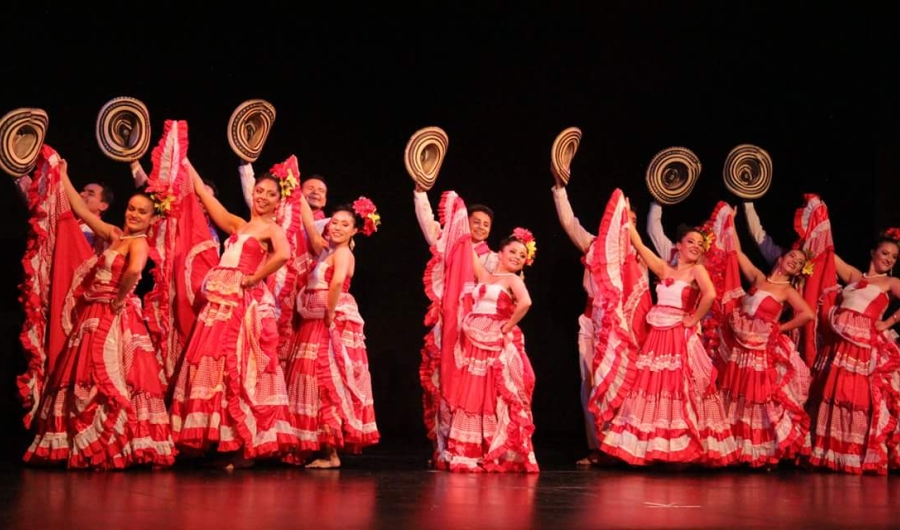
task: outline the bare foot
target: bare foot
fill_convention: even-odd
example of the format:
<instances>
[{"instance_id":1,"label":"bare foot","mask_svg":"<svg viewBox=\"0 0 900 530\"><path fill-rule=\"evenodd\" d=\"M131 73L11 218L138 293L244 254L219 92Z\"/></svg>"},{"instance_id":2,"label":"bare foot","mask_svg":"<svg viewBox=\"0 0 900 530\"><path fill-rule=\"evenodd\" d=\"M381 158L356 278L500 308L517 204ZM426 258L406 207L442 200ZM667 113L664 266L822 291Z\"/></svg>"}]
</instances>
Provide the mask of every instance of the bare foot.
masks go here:
<instances>
[{"instance_id":1,"label":"bare foot","mask_svg":"<svg viewBox=\"0 0 900 530\"><path fill-rule=\"evenodd\" d=\"M338 456L335 454L327 458L322 458L316 459L309 463L305 467L309 469L335 469L339 468L341 464Z\"/></svg>"},{"instance_id":2,"label":"bare foot","mask_svg":"<svg viewBox=\"0 0 900 530\"><path fill-rule=\"evenodd\" d=\"M584 467L595 466L600 464L600 455L599 451L595 450L591 450L588 456L576 461L575 465L580 467Z\"/></svg>"},{"instance_id":3,"label":"bare foot","mask_svg":"<svg viewBox=\"0 0 900 530\"><path fill-rule=\"evenodd\" d=\"M251 468L254 464L254 459L247 459L242 456L235 455L231 457L227 464L222 468L226 471L233 471L236 469L244 469Z\"/></svg>"}]
</instances>

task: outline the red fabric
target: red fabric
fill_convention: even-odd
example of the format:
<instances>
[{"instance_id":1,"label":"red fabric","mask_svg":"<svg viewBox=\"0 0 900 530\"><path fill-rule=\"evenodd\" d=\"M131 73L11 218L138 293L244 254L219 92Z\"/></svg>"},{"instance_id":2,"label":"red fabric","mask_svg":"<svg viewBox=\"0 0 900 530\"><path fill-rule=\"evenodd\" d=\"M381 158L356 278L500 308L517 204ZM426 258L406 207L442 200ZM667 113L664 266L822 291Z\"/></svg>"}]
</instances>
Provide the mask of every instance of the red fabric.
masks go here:
<instances>
[{"instance_id":1,"label":"red fabric","mask_svg":"<svg viewBox=\"0 0 900 530\"><path fill-rule=\"evenodd\" d=\"M447 239L445 255L443 259L445 269L444 276L444 289L441 307L442 323L441 360L440 376L442 397L453 407L458 406L453 396L459 396L458 387L460 379L459 370L456 366L454 352L460 338L460 303L467 304L472 302L461 300L467 283L471 285L474 277L473 250L465 206L462 200L452 192L445 192L441 201L440 212L441 222Z\"/></svg>"},{"instance_id":2,"label":"red fabric","mask_svg":"<svg viewBox=\"0 0 900 530\"><path fill-rule=\"evenodd\" d=\"M716 355L720 341L720 329L726 325L727 316L735 310L744 292L741 285L741 276L736 248L736 235L733 218L734 208L721 200L715 207L707 225L715 237L713 243L704 255L704 265L716 290L716 297L710 310L701 323L703 342L709 354L715 358L718 367L718 359Z\"/></svg>"},{"instance_id":3,"label":"red fabric","mask_svg":"<svg viewBox=\"0 0 900 530\"><path fill-rule=\"evenodd\" d=\"M19 286L25 314L20 340L28 358L26 372L17 378L20 396L27 411L23 421L26 427L30 427L41 396L45 378L49 374L65 344L67 331L63 326L66 301L76 269L92 256L92 251L72 213L59 179L58 164L60 157L53 148L45 144L42 148L33 175L31 187L27 192L31 217L26 249L22 261L24 272L23 282Z\"/></svg>"},{"instance_id":4,"label":"red fabric","mask_svg":"<svg viewBox=\"0 0 900 530\"><path fill-rule=\"evenodd\" d=\"M816 314L816 318L803 326L798 348L807 365L812 367L815 362L818 349L818 322L827 322L827 316L836 303L839 290L834 255L834 248L830 221L826 205L814 194L805 194L806 205L795 212L794 229L800 237L800 248L812 256L813 274L806 280L803 290L803 297Z\"/></svg>"},{"instance_id":5,"label":"red fabric","mask_svg":"<svg viewBox=\"0 0 900 530\"><path fill-rule=\"evenodd\" d=\"M599 330L592 367L594 385L589 408L596 415L598 438L604 438L603 424L613 416L633 384L636 371L633 363L647 335L648 329L645 318L652 304L648 288L647 272L638 262L630 240L627 200L621 190L615 189L607 203L593 246L592 259L589 265L591 276L597 288L592 312L595 330Z\"/></svg>"},{"instance_id":6,"label":"red fabric","mask_svg":"<svg viewBox=\"0 0 900 530\"><path fill-rule=\"evenodd\" d=\"M273 165L269 172L279 178L286 178L290 174L298 183L289 196L282 199L276 212L276 221L284 232L289 245L291 259L267 279L275 299L275 308L279 338L278 349L278 356L283 362L288 358L294 334L298 326L294 325L294 307L298 292L306 283L306 278L313 264L309 251L301 214L300 199L300 172L298 159L295 155L291 155L281 163ZM324 218L324 213L319 210L313 213L315 219Z\"/></svg>"},{"instance_id":7,"label":"red fabric","mask_svg":"<svg viewBox=\"0 0 900 530\"><path fill-rule=\"evenodd\" d=\"M218 245L213 241L205 215L196 196L191 178L183 163L188 151L188 126L186 121L167 120L159 143L152 152L153 169L148 179L148 192L175 196L170 211L161 217L149 232L150 256L155 265L151 272L154 279L154 286L144 297L149 330L160 353L167 378L171 378L185 346L199 311L197 296L207 272L218 263Z\"/></svg>"}]
</instances>

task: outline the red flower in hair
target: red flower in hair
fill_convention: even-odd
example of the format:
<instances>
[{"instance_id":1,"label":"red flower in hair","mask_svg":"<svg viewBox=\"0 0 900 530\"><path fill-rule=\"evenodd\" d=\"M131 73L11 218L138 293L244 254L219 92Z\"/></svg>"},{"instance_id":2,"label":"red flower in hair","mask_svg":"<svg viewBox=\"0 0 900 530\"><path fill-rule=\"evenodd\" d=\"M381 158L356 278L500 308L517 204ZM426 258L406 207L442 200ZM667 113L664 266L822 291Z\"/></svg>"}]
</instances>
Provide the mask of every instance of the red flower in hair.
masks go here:
<instances>
[{"instance_id":1,"label":"red flower in hair","mask_svg":"<svg viewBox=\"0 0 900 530\"><path fill-rule=\"evenodd\" d=\"M525 264L530 266L533 262L536 255L537 248L536 247L536 241L532 233L524 228L518 227L513 230L513 236L524 244L526 248L526 259Z\"/></svg>"},{"instance_id":2,"label":"red flower in hair","mask_svg":"<svg viewBox=\"0 0 900 530\"><path fill-rule=\"evenodd\" d=\"M695 229L701 234L702 238L701 245L706 253L710 249L716 240L716 236L714 230L714 224L712 220L709 220L702 226Z\"/></svg>"},{"instance_id":3,"label":"red flower in hair","mask_svg":"<svg viewBox=\"0 0 900 530\"><path fill-rule=\"evenodd\" d=\"M376 207L372 201L364 196L360 196L357 200L353 202L352 207L355 213L364 219L364 225L361 230L363 234L368 236L377 231L380 221L380 216L377 212Z\"/></svg>"},{"instance_id":4,"label":"red flower in hair","mask_svg":"<svg viewBox=\"0 0 900 530\"><path fill-rule=\"evenodd\" d=\"M281 194L283 199L288 198L299 184L299 174L295 174L294 170L289 164L281 163L276 163L270 171L271 174L278 178L279 181Z\"/></svg>"},{"instance_id":5,"label":"red flower in hair","mask_svg":"<svg viewBox=\"0 0 900 530\"><path fill-rule=\"evenodd\" d=\"M171 212L173 205L177 202L175 196L171 190L161 183L158 182L148 185L145 191L152 200L156 214L164 217ZM160 184L159 190L155 184Z\"/></svg>"},{"instance_id":6,"label":"red flower in hair","mask_svg":"<svg viewBox=\"0 0 900 530\"><path fill-rule=\"evenodd\" d=\"M885 231L885 236L892 239L896 241L900 241L900 228L894 227L895 228L890 228Z\"/></svg>"}]
</instances>

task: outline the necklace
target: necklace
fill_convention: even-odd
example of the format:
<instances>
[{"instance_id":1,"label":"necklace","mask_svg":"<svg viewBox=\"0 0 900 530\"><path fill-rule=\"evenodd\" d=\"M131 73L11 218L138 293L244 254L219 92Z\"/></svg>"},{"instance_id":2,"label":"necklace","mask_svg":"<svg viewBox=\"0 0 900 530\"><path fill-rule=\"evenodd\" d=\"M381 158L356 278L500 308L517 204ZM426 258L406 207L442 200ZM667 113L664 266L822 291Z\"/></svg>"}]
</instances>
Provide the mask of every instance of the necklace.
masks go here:
<instances>
[{"instance_id":1,"label":"necklace","mask_svg":"<svg viewBox=\"0 0 900 530\"><path fill-rule=\"evenodd\" d=\"M887 276L887 273L883 273L870 275L868 273L864 273L861 275L865 278L869 278L882 277Z\"/></svg>"},{"instance_id":2,"label":"necklace","mask_svg":"<svg viewBox=\"0 0 900 530\"><path fill-rule=\"evenodd\" d=\"M780 281L776 280L772 280L770 277L766 277L766 281L772 284L786 285L790 285L791 282L788 280Z\"/></svg>"},{"instance_id":3,"label":"necklace","mask_svg":"<svg viewBox=\"0 0 900 530\"><path fill-rule=\"evenodd\" d=\"M140 233L142 234L130 235L124 235L119 238L120 240L133 239L137 238L146 237L146 233Z\"/></svg>"}]
</instances>

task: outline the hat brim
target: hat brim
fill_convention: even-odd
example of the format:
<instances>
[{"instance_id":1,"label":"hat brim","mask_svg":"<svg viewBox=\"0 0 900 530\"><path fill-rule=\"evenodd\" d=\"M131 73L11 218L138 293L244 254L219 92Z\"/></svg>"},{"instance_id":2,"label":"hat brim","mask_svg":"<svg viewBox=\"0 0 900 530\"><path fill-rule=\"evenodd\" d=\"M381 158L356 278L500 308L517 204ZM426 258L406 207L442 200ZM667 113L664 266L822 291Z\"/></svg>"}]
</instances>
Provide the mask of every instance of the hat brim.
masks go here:
<instances>
[{"instance_id":1,"label":"hat brim","mask_svg":"<svg viewBox=\"0 0 900 530\"><path fill-rule=\"evenodd\" d=\"M582 131L576 127L571 127L564 130L558 135L553 144L551 150L551 171L556 181L558 186L562 187L568 184L570 177L570 166L582 138Z\"/></svg>"},{"instance_id":2,"label":"hat brim","mask_svg":"<svg viewBox=\"0 0 900 530\"><path fill-rule=\"evenodd\" d=\"M661 151L654 156L649 165L646 172L646 182L650 193L659 204L670 205L676 204L687 198L694 188L702 168L698 157L689 149L682 147L671 147Z\"/></svg>"},{"instance_id":3,"label":"hat brim","mask_svg":"<svg viewBox=\"0 0 900 530\"><path fill-rule=\"evenodd\" d=\"M273 125L276 115L274 106L265 100L259 99L253 99L241 103L234 111L229 119L227 134L229 144L234 152L243 160L247 162L255 162L260 155Z\"/></svg>"},{"instance_id":4,"label":"hat brim","mask_svg":"<svg viewBox=\"0 0 900 530\"><path fill-rule=\"evenodd\" d=\"M727 156L723 170L724 184L729 191L740 198L749 199L757 199L765 195L771 185L772 177L772 161L768 153L763 149L751 144L741 144L732 149Z\"/></svg>"},{"instance_id":5,"label":"hat brim","mask_svg":"<svg viewBox=\"0 0 900 530\"><path fill-rule=\"evenodd\" d=\"M129 162L140 159L148 151L150 143L150 129L149 112L143 102L131 97L117 97L106 103L99 112L96 124L96 137L101 151L108 157L116 161Z\"/></svg>"},{"instance_id":6,"label":"hat brim","mask_svg":"<svg viewBox=\"0 0 900 530\"><path fill-rule=\"evenodd\" d=\"M47 113L43 109L31 108L19 108L9 112L0 119L0 169L7 173L15 178L19 178L31 172L34 168L46 137L46 132L49 122Z\"/></svg>"},{"instance_id":7,"label":"hat brim","mask_svg":"<svg viewBox=\"0 0 900 530\"><path fill-rule=\"evenodd\" d=\"M430 190L435 183L441 166L446 154L449 141L447 134L441 128L432 126L418 130L413 134L407 144L405 151L405 162L406 168L413 181L421 188L426 191Z\"/></svg>"}]
</instances>

